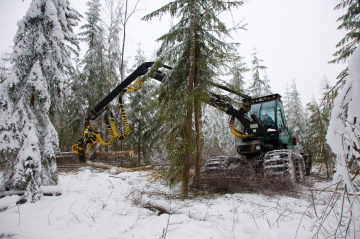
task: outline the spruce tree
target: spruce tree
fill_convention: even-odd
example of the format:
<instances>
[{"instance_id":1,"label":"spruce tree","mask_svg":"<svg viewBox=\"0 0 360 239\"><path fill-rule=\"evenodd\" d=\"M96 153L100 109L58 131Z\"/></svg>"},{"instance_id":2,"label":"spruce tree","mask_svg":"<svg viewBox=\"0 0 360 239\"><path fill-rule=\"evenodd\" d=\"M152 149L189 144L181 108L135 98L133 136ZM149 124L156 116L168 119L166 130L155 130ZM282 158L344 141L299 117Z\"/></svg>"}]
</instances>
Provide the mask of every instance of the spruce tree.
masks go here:
<instances>
[{"instance_id":1,"label":"spruce tree","mask_svg":"<svg viewBox=\"0 0 360 239\"><path fill-rule=\"evenodd\" d=\"M334 64L335 63L346 62L349 57L353 54L357 47L360 41L360 23L359 25L360 17L360 2L357 0L340 0L340 3L333 9L336 10L343 9L347 8L347 12L336 21L341 22L341 23L338 27L339 30L344 29L348 31L344 38L335 46L340 49L332 55L336 58L328 62ZM334 90L338 91L344 83L344 79L348 76L348 66L336 77L339 81L337 84L341 85Z\"/></svg>"},{"instance_id":2,"label":"spruce tree","mask_svg":"<svg viewBox=\"0 0 360 239\"><path fill-rule=\"evenodd\" d=\"M329 124L330 116L334 98L333 96L327 98L323 105L319 106L314 98L311 102L306 105L310 113L307 140L305 147L310 151L313 162L325 163L326 167L327 178L330 178L332 174L332 170L334 166L335 160L335 156L326 141L326 136ZM328 91L331 87L327 84L324 89Z\"/></svg>"},{"instance_id":3,"label":"spruce tree","mask_svg":"<svg viewBox=\"0 0 360 239\"><path fill-rule=\"evenodd\" d=\"M107 81L107 76L105 46L104 30L101 24L101 5L99 0L91 0L86 3L89 9L85 13L86 23L80 27L81 32L78 35L80 40L86 43L88 48L83 59L77 58L73 59L76 63L76 68L69 79L67 91L62 95L64 104L62 109L57 112L58 114L54 121L55 126L59 135L59 144L62 151L71 151L71 147L79 138L83 134L84 126L84 120L89 112L98 102L100 97L102 97L108 92L109 88Z\"/></svg>"},{"instance_id":4,"label":"spruce tree","mask_svg":"<svg viewBox=\"0 0 360 239\"><path fill-rule=\"evenodd\" d=\"M59 135L59 145L62 152L70 151L73 144L78 141L80 136L83 135L84 127L84 120L88 112L87 111L88 104L83 92L86 87L90 87L86 83L86 79L81 72L82 67L81 59L77 58L73 61L77 64L73 73L69 78L69 83L66 91L62 95L63 101L63 106L59 112L58 110L57 117L52 121Z\"/></svg>"},{"instance_id":5,"label":"spruce tree","mask_svg":"<svg viewBox=\"0 0 360 239\"><path fill-rule=\"evenodd\" d=\"M290 94L290 90L289 85L290 84L286 83L286 87L285 94L282 99L284 110L286 120L287 119L289 115L288 114L290 106L289 104Z\"/></svg>"},{"instance_id":6,"label":"spruce tree","mask_svg":"<svg viewBox=\"0 0 360 239\"><path fill-rule=\"evenodd\" d=\"M333 54L336 58L329 63L335 63L344 62L353 54L357 47L360 41L360 27L359 23L360 19L360 4L358 0L341 0L339 4L334 9L337 10L347 8L347 12L336 21L342 22L338 28L339 30L344 29L349 31L345 36L336 46L339 50Z\"/></svg>"},{"instance_id":7,"label":"spruce tree","mask_svg":"<svg viewBox=\"0 0 360 239\"><path fill-rule=\"evenodd\" d=\"M243 62L243 57L239 57L239 58L234 59L231 64L231 66L227 75L231 76L229 87L230 87L239 92L243 92L245 89L245 84L244 77L245 79L244 73L248 72L250 70L246 67L246 63Z\"/></svg>"},{"instance_id":8,"label":"spruce tree","mask_svg":"<svg viewBox=\"0 0 360 239\"><path fill-rule=\"evenodd\" d=\"M108 18L106 23L104 23L107 29L107 33L106 46L105 45L107 55L106 59L107 67L106 76L107 74L108 88L108 93L113 88L118 80L120 75L118 71L117 71L121 61L120 41L119 36L121 29L120 25L121 23L121 9L120 2L116 5L114 0L106 0L105 2L107 7L106 10Z\"/></svg>"},{"instance_id":9,"label":"spruce tree","mask_svg":"<svg viewBox=\"0 0 360 239\"><path fill-rule=\"evenodd\" d=\"M288 99L287 98L287 103L284 108L286 109L286 114L285 112L288 127L290 128L293 133L298 139L300 143L303 143L306 138L305 139L306 133L306 119L305 112L302 105L299 92L297 91L295 79L292 84L291 87Z\"/></svg>"},{"instance_id":10,"label":"spruce tree","mask_svg":"<svg viewBox=\"0 0 360 239\"><path fill-rule=\"evenodd\" d=\"M87 12L85 13L87 22L80 28L83 32L79 33L80 39L87 44L88 48L84 56L82 64L84 65L82 73L85 81L83 85L83 96L87 102L87 113L98 103L99 99L103 98L108 92L109 88L107 79L106 62L107 61L105 51L105 31L101 25L101 20L100 15L101 7L100 0L89 0L86 4L89 8Z\"/></svg>"},{"instance_id":11,"label":"spruce tree","mask_svg":"<svg viewBox=\"0 0 360 239\"><path fill-rule=\"evenodd\" d=\"M105 62L106 85L104 89L105 96L120 83L121 79L120 80L121 75L119 67L121 63L121 52L120 41L119 37L121 32L121 26L122 8L119 1L113 0L105 0L105 15L108 17L102 20L106 30L106 36L104 44ZM120 111L119 105L115 100L108 105L114 113L116 120L120 120L120 129L118 132L122 133L122 119ZM113 144L108 147L105 147L105 151L111 148L116 150L121 149L122 141L116 140ZM99 124L101 125L99 129L102 132L107 136L109 136L109 133L104 124ZM121 163L122 166L122 157L120 157ZM102 148L100 146L100 151Z\"/></svg>"},{"instance_id":12,"label":"spruce tree","mask_svg":"<svg viewBox=\"0 0 360 239\"><path fill-rule=\"evenodd\" d=\"M267 67L260 64L264 61L263 60L258 58L257 56L258 52L254 49L252 64L252 79L250 83L248 90L249 95L254 98L272 94L271 89L270 91L269 80L267 79L267 75L265 78L260 77L260 71L263 70L267 69Z\"/></svg>"},{"instance_id":13,"label":"spruce tree","mask_svg":"<svg viewBox=\"0 0 360 239\"><path fill-rule=\"evenodd\" d=\"M151 137L153 130L152 125L157 122L154 118L154 113L150 110L149 110L151 98L150 97L152 91L155 85L152 81L147 81L138 91L134 92L129 92L128 97L127 103L124 105L127 110L127 117L129 122L130 132L125 143L126 143L126 147L133 149L137 157L136 164L148 163L151 158L154 146L155 140ZM138 67L143 63L146 62L146 58L145 53L141 48L141 44L139 43L137 53L134 57L135 62L128 72L131 73Z\"/></svg>"},{"instance_id":14,"label":"spruce tree","mask_svg":"<svg viewBox=\"0 0 360 239\"><path fill-rule=\"evenodd\" d=\"M174 67L172 71L165 80L164 84L160 85L158 92L159 96L158 111L159 116L162 120L161 124L167 127L165 138L166 140L167 157L171 160L171 165L168 174L168 178L171 185L177 182L181 173L182 175L182 196L187 197L188 193L190 162L191 153L194 149L194 140L192 136L192 118L194 107L196 112L200 111L198 100L206 97L205 92L209 89L210 83L214 78L218 69L226 64L225 61L230 59L230 55L235 52L235 44L228 44L222 40L231 34L225 25L217 16L219 12L226 11L242 5L242 1L226 2L215 0L210 1L200 0L177 0L165 5L159 9L142 18L145 20L150 20L155 17L161 17L166 13L170 13L172 18L176 17L180 18L179 22L173 25L169 32L158 39L163 42L158 52L159 60Z\"/></svg>"},{"instance_id":15,"label":"spruce tree","mask_svg":"<svg viewBox=\"0 0 360 239\"><path fill-rule=\"evenodd\" d=\"M68 75L74 70L70 58L71 52L76 52L77 40L72 30L79 19L79 14L72 8L66 0L33 0L25 16L18 23L19 28L14 39L14 45L11 59L14 64L9 76L0 87L0 114L1 118L0 129L0 154L7 162L4 177L5 189L25 190L25 199L29 202L36 202L42 193L39 185L55 185L58 181L55 157L59 150L58 143L58 135L50 119L52 113L61 107L61 93Z\"/></svg>"}]
</instances>

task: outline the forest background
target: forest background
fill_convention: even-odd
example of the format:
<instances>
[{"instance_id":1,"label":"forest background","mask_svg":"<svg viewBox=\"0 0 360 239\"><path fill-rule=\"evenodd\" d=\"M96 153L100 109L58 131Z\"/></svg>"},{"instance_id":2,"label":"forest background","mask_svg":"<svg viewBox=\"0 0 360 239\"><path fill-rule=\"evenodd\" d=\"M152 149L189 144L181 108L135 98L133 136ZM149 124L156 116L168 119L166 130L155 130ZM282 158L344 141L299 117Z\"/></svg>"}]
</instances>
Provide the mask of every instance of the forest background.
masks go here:
<instances>
[{"instance_id":1,"label":"forest background","mask_svg":"<svg viewBox=\"0 0 360 239\"><path fill-rule=\"evenodd\" d=\"M337 19L345 13L345 9L333 10L339 1L335 0L319 0L315 1L307 0L303 1L295 0L276 0L272 1L258 0L247 0L243 6L233 12L232 16L228 12L220 16L228 25L232 25L232 18L237 22L243 20L243 24L248 24L245 31L232 32L233 41L241 43L239 50L240 55L245 57L244 61L250 68L254 46L259 52L259 57L264 60L264 65L268 67L267 71L273 91L284 96L286 89L286 83L291 84L294 78L298 84L298 89L303 101L304 105L312 100L313 94L317 100L321 97L321 81L325 74L331 83L335 83L337 74L345 68L344 64L330 64L326 63L333 58L332 54L336 51L335 45L346 35L346 30L337 30L338 24ZM140 20L143 16L157 9L169 1L161 0L141 0L138 5L138 10L132 17L127 26L125 57L132 64L139 42L148 59L154 58L155 53L160 44L156 39L168 31L171 21L169 16L164 16L161 20L157 19L147 22ZM0 38L0 53L11 53L12 41L18 28L16 24L25 14L31 1L27 0L0 0L0 31L4 33ZM71 5L84 16L87 9L85 0L71 0ZM87 48L84 43L80 43L81 55L85 54ZM133 9L137 1L129 1L129 9ZM245 74L246 80L251 79L251 71ZM79 28L74 28L75 34L80 32ZM78 27L86 21L83 17Z\"/></svg>"},{"instance_id":2,"label":"forest background","mask_svg":"<svg viewBox=\"0 0 360 239\"><path fill-rule=\"evenodd\" d=\"M242 58L234 58L233 67L220 81L231 85L254 97L262 96L273 92L282 94L289 127L299 139L301 145L309 148L314 157L314 161L325 162L327 167L327 174L330 178L335 161L335 157L325 140L336 91L331 94L326 94L334 83L336 76L345 68L344 64L327 66L328 61L333 59L328 43L335 39L333 46L344 36L345 32L337 39L326 32L328 24L322 24L324 19L318 13L306 16L311 22L304 21L290 21L294 18L300 19L299 13L304 14L299 2L294 2L288 6L284 2L276 1L270 7L281 6L273 11L263 3L261 7L252 5L252 1L248 4L256 10L251 15L244 5L241 10L225 11L218 16L224 18L228 26L239 24L231 39L245 46L244 52L240 46L237 51ZM90 14L84 6L83 19L75 30L83 44L81 54L73 59L76 69L65 82L68 89L62 94L63 105L54 104L49 114L59 137L61 151L69 151L71 145L82 132L83 119L89 110L142 62L156 59L155 52L158 47L149 36L159 37L178 21L176 17L167 21L155 22L156 27L147 27L147 32L140 27L146 24L137 20L147 13L146 4L141 6L139 0L132 6L126 1L122 2L107 0L100 2L102 6L97 5ZM141 91L125 100L125 108L129 108L129 122L133 131L125 142L125 146L115 144L111 150L133 149L139 159L132 164L146 164L152 161L172 156L181 145L170 145L170 151L163 148L162 130L153 129L160 119L149 111L151 98L158 95L153 84L148 83ZM228 134L226 116L202 106L202 143L206 157L225 154L235 154L236 140ZM251 29L244 16L251 20L256 15L258 21L253 20L254 25L261 22L262 35L253 34L250 38L253 42L250 49L244 29ZM144 44L141 40L136 41L137 48L125 47L125 41L134 47L134 36L140 36L147 39ZM311 93L311 102L305 105L302 101L302 92L307 99ZM4 53L5 67L1 70L6 71L9 66ZM152 49L150 57L145 53L145 49ZM92 6L97 1L89 1L87 6ZM97 129L105 130L97 121ZM271 49L262 55L262 49ZM125 29L135 30L136 34L128 30L125 34ZM316 56L329 57L321 60ZM259 9L272 14L268 16ZM259 88L266 90L257 94ZM324 11L320 3L318 10ZM132 21L136 26L127 25ZM274 19L265 23L264 19ZM326 71L330 72L330 82ZM174 171L182 171L181 166ZM333 15L325 14L332 19ZM149 42L154 44L148 48ZM300 87L307 90L299 91ZM115 118L120 118L118 112ZM305 72L310 75L301 75ZM325 49L328 53L321 52ZM321 99L325 99L319 105Z\"/></svg>"}]
</instances>

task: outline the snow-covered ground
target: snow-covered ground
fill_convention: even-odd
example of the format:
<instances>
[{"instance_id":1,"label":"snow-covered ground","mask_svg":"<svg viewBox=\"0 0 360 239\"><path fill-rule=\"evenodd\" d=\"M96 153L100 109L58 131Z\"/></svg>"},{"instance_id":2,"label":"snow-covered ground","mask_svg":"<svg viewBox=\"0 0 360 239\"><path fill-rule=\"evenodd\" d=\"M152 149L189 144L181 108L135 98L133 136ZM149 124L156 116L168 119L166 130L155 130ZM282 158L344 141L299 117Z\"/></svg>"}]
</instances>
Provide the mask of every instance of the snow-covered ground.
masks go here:
<instances>
[{"instance_id":1,"label":"snow-covered ground","mask_svg":"<svg viewBox=\"0 0 360 239\"><path fill-rule=\"evenodd\" d=\"M316 202L314 207L311 192L304 185L301 196L297 198L282 196L274 196L270 197L256 194L229 194L212 196L206 195L186 200L176 199L177 189L169 189L158 181L149 183L149 172L130 172L113 175L108 172L92 172L88 168L73 174L67 174L59 175L59 181L58 190L63 191L61 196L43 196L38 203L15 205L20 196L10 196L0 199L0 207L9 206L7 210L0 211L0 238L76 238L118 238L206 238L279 239L296 238L300 239L313 238L319 225L332 193L326 192L312 191ZM337 229L336 219L339 209L329 215L320 233L319 238L325 237L327 232ZM157 209L150 210L146 208L160 207L165 210L172 213L171 215L164 213L160 215ZM314 187L331 185L331 182L320 182L318 186L316 182ZM356 219L356 227L359 235L359 218Z\"/></svg>"}]
</instances>

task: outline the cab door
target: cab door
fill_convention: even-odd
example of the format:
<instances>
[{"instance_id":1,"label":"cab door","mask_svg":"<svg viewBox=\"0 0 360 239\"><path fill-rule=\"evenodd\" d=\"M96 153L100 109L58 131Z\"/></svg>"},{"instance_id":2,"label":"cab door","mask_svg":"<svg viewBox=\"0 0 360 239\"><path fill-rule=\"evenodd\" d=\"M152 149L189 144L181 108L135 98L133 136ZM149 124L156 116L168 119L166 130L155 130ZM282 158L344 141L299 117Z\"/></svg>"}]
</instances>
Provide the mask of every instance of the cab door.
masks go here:
<instances>
[{"instance_id":1,"label":"cab door","mask_svg":"<svg viewBox=\"0 0 360 239\"><path fill-rule=\"evenodd\" d=\"M281 102L279 101L277 101L276 108L276 124L278 132L279 138L280 143L284 145L288 145L289 141L289 136L290 138L288 131L286 127L286 122L283 107Z\"/></svg>"}]
</instances>

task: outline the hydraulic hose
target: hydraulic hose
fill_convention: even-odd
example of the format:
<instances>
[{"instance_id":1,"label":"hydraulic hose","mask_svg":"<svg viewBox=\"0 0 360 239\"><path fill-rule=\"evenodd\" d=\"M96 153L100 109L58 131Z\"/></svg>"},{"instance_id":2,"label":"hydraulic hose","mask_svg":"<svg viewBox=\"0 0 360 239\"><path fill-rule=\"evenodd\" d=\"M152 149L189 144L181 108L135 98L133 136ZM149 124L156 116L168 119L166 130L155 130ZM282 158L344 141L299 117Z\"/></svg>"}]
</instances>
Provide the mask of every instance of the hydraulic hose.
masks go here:
<instances>
[{"instance_id":1,"label":"hydraulic hose","mask_svg":"<svg viewBox=\"0 0 360 239\"><path fill-rule=\"evenodd\" d=\"M233 128L234 124L235 117L231 117L231 119L227 122L229 123L229 127L231 131L236 137L241 138L246 138L253 137L253 135L242 134L237 131Z\"/></svg>"},{"instance_id":2,"label":"hydraulic hose","mask_svg":"<svg viewBox=\"0 0 360 239\"><path fill-rule=\"evenodd\" d=\"M125 125L125 131L123 135L118 135L115 128L114 116L112 112L108 109L106 114L104 116L104 121L109 131L111 137L109 142L104 142L101 137L101 133L93 128L93 126L87 126L84 132L85 137L82 142L78 144L74 144L71 149L75 153L80 157L87 144L92 143L87 149L85 155L89 152L92 147L98 142L104 146L108 146L113 143L115 136L119 140L125 139L129 132L129 124L124 109L122 95L119 95L119 103L120 109ZM128 91L134 92L139 90L143 86L144 82L140 79L126 89ZM138 84L139 84L135 89L134 87ZM109 121L110 118L110 123Z\"/></svg>"},{"instance_id":3,"label":"hydraulic hose","mask_svg":"<svg viewBox=\"0 0 360 239\"><path fill-rule=\"evenodd\" d=\"M104 121L109 131L111 137L109 141L110 142L105 143L101 138L101 133L97 131L96 134L97 139L100 143L100 144L104 146L108 146L111 145L114 140L114 128L109 122L109 111L111 117L112 113L108 108L108 110L104 116Z\"/></svg>"}]
</instances>

